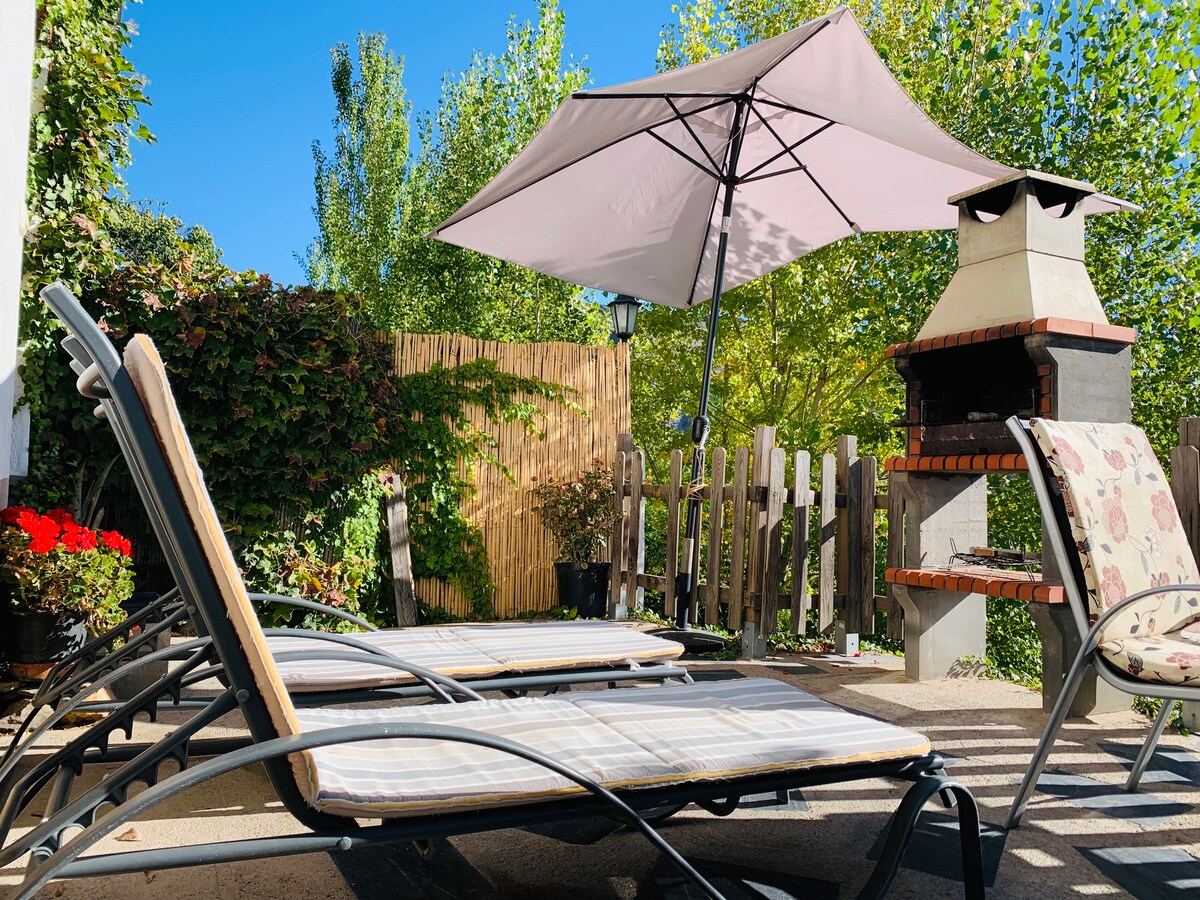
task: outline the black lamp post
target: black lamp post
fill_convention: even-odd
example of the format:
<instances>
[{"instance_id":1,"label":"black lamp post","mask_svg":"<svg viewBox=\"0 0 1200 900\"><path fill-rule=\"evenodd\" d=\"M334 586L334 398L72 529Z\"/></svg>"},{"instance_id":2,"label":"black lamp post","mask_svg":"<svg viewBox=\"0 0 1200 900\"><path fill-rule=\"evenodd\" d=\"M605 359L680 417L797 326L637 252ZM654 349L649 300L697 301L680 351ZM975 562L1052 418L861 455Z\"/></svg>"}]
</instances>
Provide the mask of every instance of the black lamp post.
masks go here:
<instances>
[{"instance_id":1,"label":"black lamp post","mask_svg":"<svg viewBox=\"0 0 1200 900\"><path fill-rule=\"evenodd\" d=\"M634 333L637 315L640 305L640 301L630 295L619 294L609 305L614 333L619 341L624 342L629 340Z\"/></svg>"}]
</instances>

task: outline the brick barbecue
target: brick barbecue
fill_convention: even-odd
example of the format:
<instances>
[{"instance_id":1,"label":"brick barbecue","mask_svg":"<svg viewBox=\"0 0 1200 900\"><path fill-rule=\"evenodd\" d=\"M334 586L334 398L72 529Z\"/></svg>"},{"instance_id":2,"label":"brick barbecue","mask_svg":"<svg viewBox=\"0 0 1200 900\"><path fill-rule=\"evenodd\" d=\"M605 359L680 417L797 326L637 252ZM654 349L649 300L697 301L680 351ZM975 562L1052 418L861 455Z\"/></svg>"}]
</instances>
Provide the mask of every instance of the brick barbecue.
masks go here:
<instances>
[{"instance_id":1,"label":"brick barbecue","mask_svg":"<svg viewBox=\"0 0 1200 900\"><path fill-rule=\"evenodd\" d=\"M1013 470L1023 466L1004 422L1010 415L1118 421L1128 419L1130 353L1135 331L1108 323L1083 262L1084 224L1080 201L1093 190L1081 182L1025 171L964 196L950 198L960 208L959 268L917 339L888 349L906 385L905 418L895 424L907 430L907 459L891 461L889 468L902 471Z\"/></svg>"},{"instance_id":2,"label":"brick barbecue","mask_svg":"<svg viewBox=\"0 0 1200 900\"><path fill-rule=\"evenodd\" d=\"M906 455L885 461L889 476L888 610L903 613L906 675L922 681L947 676L963 657L982 657L986 651L986 595L1026 601L1043 638L1044 702L1052 702L1073 650L1071 614L1052 557L1045 560L1041 573L963 564L953 550L988 546L987 474L1023 472L1027 466L1004 422L1011 416L1114 422L1129 421L1131 409L1131 350L1136 332L1109 323L1084 265L1084 199L1095 190L1085 183L1026 170L948 201L959 208L959 267L917 337L887 350L907 386L903 418L895 424L906 432ZM1083 688L1072 710L1079 713L1107 708L1111 701L1094 681Z\"/></svg>"}]
</instances>

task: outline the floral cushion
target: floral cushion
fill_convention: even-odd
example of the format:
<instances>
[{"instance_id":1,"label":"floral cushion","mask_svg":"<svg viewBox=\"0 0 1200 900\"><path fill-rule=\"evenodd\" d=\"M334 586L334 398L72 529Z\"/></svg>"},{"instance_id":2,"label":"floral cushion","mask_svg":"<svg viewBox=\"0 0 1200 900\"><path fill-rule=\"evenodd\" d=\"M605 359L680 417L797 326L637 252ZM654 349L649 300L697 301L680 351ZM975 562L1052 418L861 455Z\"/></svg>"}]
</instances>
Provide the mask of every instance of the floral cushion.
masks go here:
<instances>
[{"instance_id":1,"label":"floral cushion","mask_svg":"<svg viewBox=\"0 0 1200 900\"><path fill-rule=\"evenodd\" d=\"M1120 639L1105 642L1100 647L1102 655L1117 667L1142 680L1173 684L1188 683L1200 679L1200 636L1184 631L1157 637Z\"/></svg>"},{"instance_id":2,"label":"floral cushion","mask_svg":"<svg viewBox=\"0 0 1200 900\"><path fill-rule=\"evenodd\" d=\"M1135 592L1165 584L1200 584L1200 576L1165 477L1144 433L1133 424L1072 423L1034 418L1030 427L1059 483L1081 561L1092 621L1108 608ZM1200 670L1190 675L1191 665L1200 664L1200 593L1172 591L1146 598L1115 617L1101 635L1101 650L1116 664L1144 680L1180 682L1200 676Z\"/></svg>"}]
</instances>

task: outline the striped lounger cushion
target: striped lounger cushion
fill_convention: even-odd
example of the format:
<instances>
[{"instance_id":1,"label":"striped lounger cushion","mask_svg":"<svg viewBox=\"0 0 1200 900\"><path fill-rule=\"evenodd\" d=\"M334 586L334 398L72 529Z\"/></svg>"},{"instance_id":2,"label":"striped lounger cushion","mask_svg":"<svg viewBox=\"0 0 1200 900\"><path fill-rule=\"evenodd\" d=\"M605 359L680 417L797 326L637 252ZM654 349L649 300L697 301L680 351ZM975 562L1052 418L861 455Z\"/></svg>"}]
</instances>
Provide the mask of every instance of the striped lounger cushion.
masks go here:
<instances>
[{"instance_id":1,"label":"striped lounger cushion","mask_svg":"<svg viewBox=\"0 0 1200 900\"><path fill-rule=\"evenodd\" d=\"M930 752L929 740L919 734L831 705L787 684L769 679L741 679L732 681L464 703L365 709L299 709L296 714L304 731L347 725L398 722L453 725L501 736L533 748L610 787L648 786L862 762L915 758ZM505 805L582 792L582 788L543 768L492 749L442 741L410 739L344 745L308 751L308 801L320 811L363 817L397 817L445 810Z\"/></svg>"},{"instance_id":2,"label":"striped lounger cushion","mask_svg":"<svg viewBox=\"0 0 1200 900\"><path fill-rule=\"evenodd\" d=\"M684 648L679 644L612 622L583 621L414 628L362 633L351 635L399 658L452 677L465 678L560 669L668 662L680 656ZM302 652L309 658L279 662L277 667L286 686L292 691L370 688L415 681L394 669L348 661L316 659L321 645L311 639L272 637L267 640L271 653ZM349 648L329 645L327 649L353 652Z\"/></svg>"}]
</instances>

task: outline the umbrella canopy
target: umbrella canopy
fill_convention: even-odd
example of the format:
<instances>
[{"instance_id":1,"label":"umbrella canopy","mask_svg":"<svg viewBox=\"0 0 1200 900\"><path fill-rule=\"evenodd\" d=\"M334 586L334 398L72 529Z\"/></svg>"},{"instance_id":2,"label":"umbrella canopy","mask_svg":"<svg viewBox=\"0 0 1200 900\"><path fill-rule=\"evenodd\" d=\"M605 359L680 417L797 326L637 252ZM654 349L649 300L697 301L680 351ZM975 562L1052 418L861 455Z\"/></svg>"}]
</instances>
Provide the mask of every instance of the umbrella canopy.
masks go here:
<instances>
[{"instance_id":1,"label":"umbrella canopy","mask_svg":"<svg viewBox=\"0 0 1200 900\"><path fill-rule=\"evenodd\" d=\"M711 299L715 288L739 286L851 233L952 228L957 214L945 199L1016 171L977 154L941 130L911 99L882 62L849 9L842 8L784 34L701 63L616 87L577 93L564 102L532 142L474 198L432 232L432 236L583 285L683 308ZM1087 213L1137 208L1108 197L1093 195L1084 202ZM731 210L723 278L715 284L725 207Z\"/></svg>"},{"instance_id":2,"label":"umbrella canopy","mask_svg":"<svg viewBox=\"0 0 1200 900\"><path fill-rule=\"evenodd\" d=\"M879 58L851 12L843 7L782 35L708 61L621 86L573 94L520 154L470 201L430 235L579 284L685 309L712 298L697 415L693 421L692 483L702 479L717 320L722 290L744 284L851 233L954 228L958 215L946 199L1017 171L973 152L944 132L914 103ZM699 531L700 497L690 492L678 589L677 624L685 627L694 593L693 548ZM1085 213L1137 208L1106 196L1086 197Z\"/></svg>"}]
</instances>

